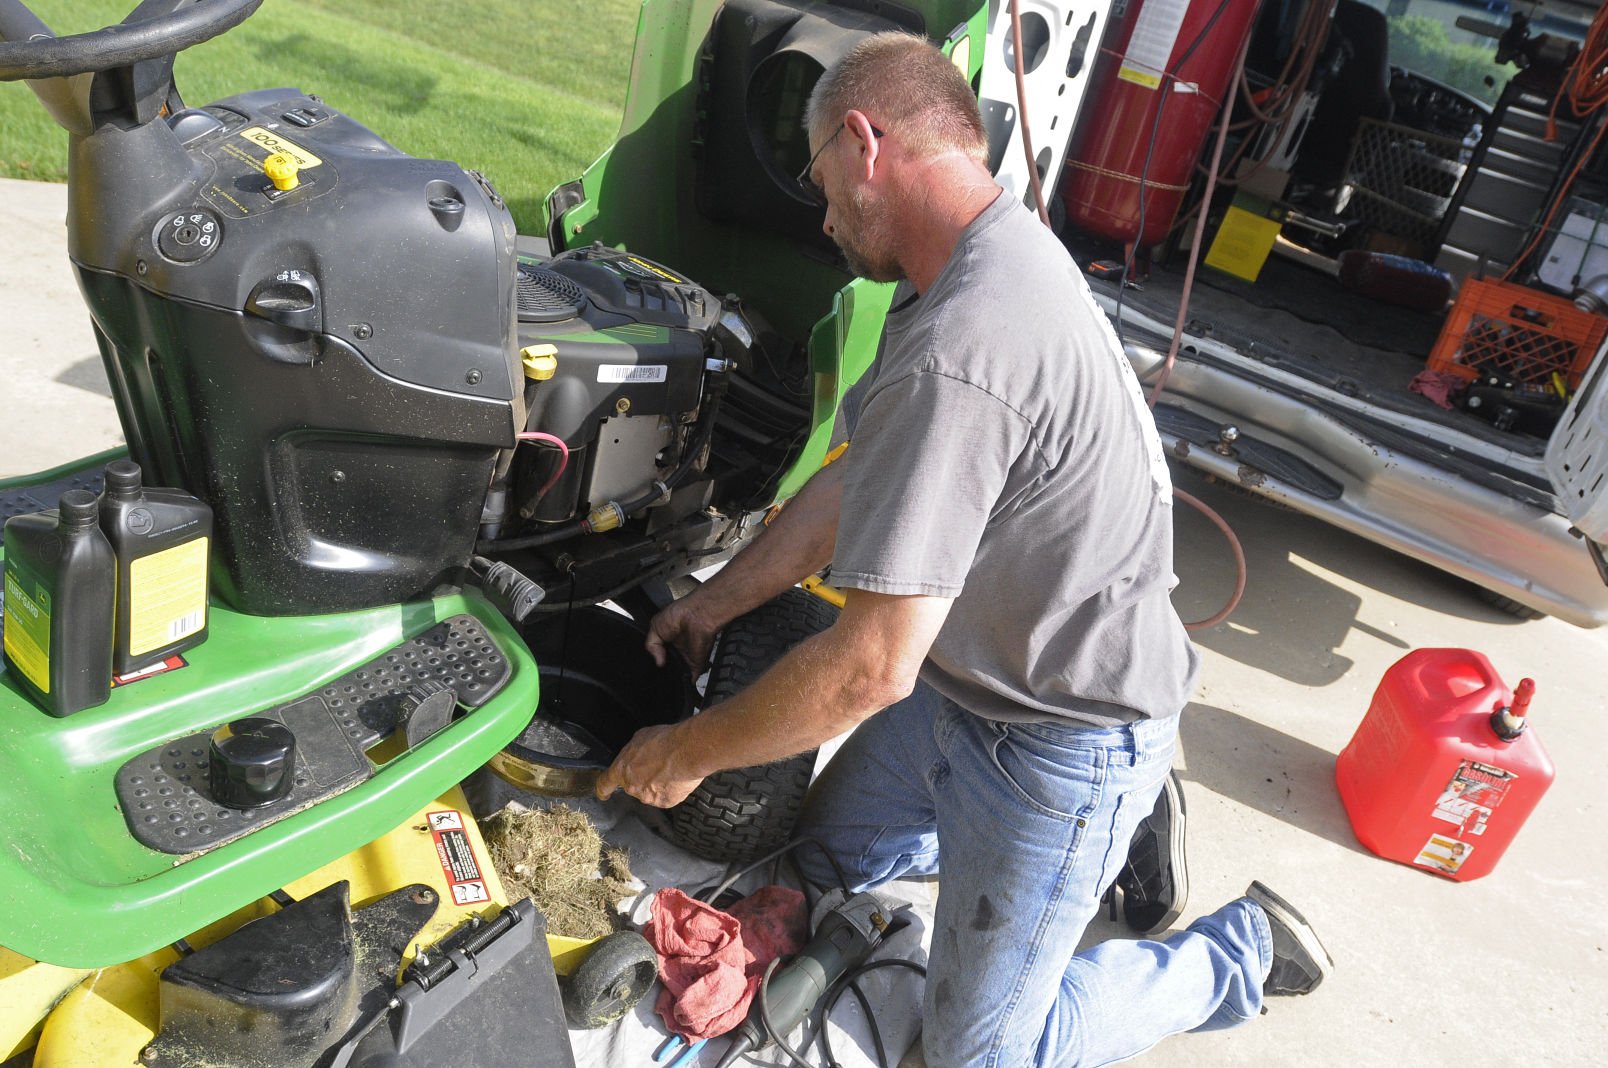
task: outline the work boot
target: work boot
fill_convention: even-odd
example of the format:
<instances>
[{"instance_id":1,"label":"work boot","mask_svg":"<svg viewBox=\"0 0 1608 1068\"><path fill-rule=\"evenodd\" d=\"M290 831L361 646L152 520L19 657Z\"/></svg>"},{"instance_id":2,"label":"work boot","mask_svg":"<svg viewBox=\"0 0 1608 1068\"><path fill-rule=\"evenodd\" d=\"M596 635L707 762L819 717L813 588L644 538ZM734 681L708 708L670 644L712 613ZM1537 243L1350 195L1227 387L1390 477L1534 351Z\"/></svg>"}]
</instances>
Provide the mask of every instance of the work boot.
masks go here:
<instances>
[{"instance_id":1,"label":"work boot","mask_svg":"<svg viewBox=\"0 0 1608 1068\"><path fill-rule=\"evenodd\" d=\"M1140 823L1131 842L1127 859L1116 880L1123 896L1122 906L1125 922L1133 930L1144 935L1167 928L1179 917L1187 902L1188 880L1185 852L1185 807L1181 781L1175 770L1167 776L1151 814Z\"/></svg>"},{"instance_id":2,"label":"work boot","mask_svg":"<svg viewBox=\"0 0 1608 1068\"><path fill-rule=\"evenodd\" d=\"M1267 917L1272 935L1272 965L1262 987L1266 996L1306 995L1318 987L1334 967L1334 962L1303 915L1281 897L1258 881L1252 881L1245 895L1259 905Z\"/></svg>"}]
</instances>

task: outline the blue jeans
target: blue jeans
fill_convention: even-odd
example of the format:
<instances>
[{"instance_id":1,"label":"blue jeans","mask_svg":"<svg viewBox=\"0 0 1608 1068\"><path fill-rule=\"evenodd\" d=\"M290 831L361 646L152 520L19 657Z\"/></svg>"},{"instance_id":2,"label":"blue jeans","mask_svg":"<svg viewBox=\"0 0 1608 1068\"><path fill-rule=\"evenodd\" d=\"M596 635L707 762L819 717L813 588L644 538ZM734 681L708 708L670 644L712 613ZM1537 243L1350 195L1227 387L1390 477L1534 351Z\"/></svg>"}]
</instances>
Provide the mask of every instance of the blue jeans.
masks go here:
<instances>
[{"instance_id":1,"label":"blue jeans","mask_svg":"<svg viewBox=\"0 0 1608 1068\"><path fill-rule=\"evenodd\" d=\"M1073 725L1009 724L984 720L920 684L911 696L860 725L825 769L809 795L799 833L817 836L838 857L858 891L904 875L941 873L924 1003L923 1039L927 1068L1101 1065L1137 1055L1171 1033L1232 1027L1258 1014L1271 957L1271 936L1260 906L1241 898L1163 941L1115 939L1078 954L1079 938L1123 864L1135 827L1153 808L1176 746L1177 717L1106 730ZM804 849L798 856L812 880L831 886L831 870Z\"/></svg>"}]
</instances>

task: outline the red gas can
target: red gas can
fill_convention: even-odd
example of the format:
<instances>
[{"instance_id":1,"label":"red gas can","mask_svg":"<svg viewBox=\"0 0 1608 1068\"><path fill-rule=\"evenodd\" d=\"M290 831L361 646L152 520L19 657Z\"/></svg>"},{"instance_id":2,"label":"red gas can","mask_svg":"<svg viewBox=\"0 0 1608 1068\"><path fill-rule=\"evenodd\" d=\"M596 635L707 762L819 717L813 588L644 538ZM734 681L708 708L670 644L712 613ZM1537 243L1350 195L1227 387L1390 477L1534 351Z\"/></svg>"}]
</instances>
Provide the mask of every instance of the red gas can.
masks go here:
<instances>
[{"instance_id":1,"label":"red gas can","mask_svg":"<svg viewBox=\"0 0 1608 1068\"><path fill-rule=\"evenodd\" d=\"M1365 718L1336 762L1336 781L1351 824L1360 842L1378 855L1462 882L1489 874L1553 780L1554 766L1525 717L1533 683L1525 679L1515 696L1482 653L1464 649L1420 649L1407 655L1385 672Z\"/></svg>"}]
</instances>

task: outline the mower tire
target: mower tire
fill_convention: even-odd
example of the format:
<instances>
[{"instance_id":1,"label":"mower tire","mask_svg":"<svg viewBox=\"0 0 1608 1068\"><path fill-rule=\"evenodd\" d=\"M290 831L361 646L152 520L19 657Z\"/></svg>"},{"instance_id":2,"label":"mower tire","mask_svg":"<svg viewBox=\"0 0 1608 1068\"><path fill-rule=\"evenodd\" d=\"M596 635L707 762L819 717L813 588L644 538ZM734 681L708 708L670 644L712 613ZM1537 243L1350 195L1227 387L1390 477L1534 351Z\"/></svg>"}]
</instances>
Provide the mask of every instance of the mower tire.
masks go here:
<instances>
[{"instance_id":1,"label":"mower tire","mask_svg":"<svg viewBox=\"0 0 1608 1068\"><path fill-rule=\"evenodd\" d=\"M708 776L688 798L667 812L666 836L678 846L706 859L723 862L746 862L783 846L792 835L812 776L816 754L813 750L766 765L729 770ZM793 646L831 626L839 613L834 605L795 587L729 624L721 633L712 656L704 708L727 699L753 682Z\"/></svg>"},{"instance_id":2,"label":"mower tire","mask_svg":"<svg viewBox=\"0 0 1608 1068\"><path fill-rule=\"evenodd\" d=\"M635 931L617 931L600 939L573 973L563 982L561 992L566 1019L570 1027L578 1029L597 1029L612 1023L630 1011L652 985L657 976L658 959L652 945Z\"/></svg>"}]
</instances>

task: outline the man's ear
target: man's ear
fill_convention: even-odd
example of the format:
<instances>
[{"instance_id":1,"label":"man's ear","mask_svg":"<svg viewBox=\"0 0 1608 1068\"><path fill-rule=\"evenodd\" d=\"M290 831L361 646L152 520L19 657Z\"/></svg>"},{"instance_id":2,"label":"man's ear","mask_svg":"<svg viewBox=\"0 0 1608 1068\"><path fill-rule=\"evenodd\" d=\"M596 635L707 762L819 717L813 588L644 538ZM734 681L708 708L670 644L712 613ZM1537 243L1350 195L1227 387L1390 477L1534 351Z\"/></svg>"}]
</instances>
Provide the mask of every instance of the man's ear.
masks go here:
<instances>
[{"instance_id":1,"label":"man's ear","mask_svg":"<svg viewBox=\"0 0 1608 1068\"><path fill-rule=\"evenodd\" d=\"M880 158L882 145L871 122L863 112L852 109L846 113L845 122L849 135L854 139L855 163L860 179L867 181L872 178Z\"/></svg>"}]
</instances>

